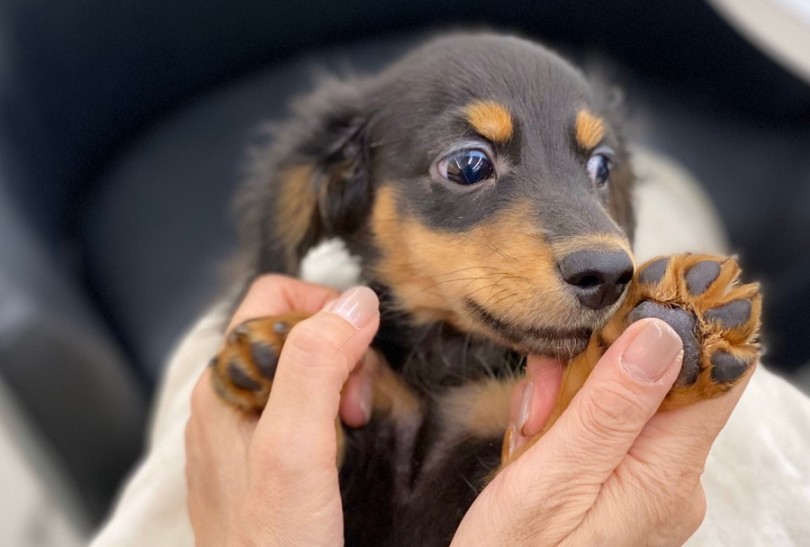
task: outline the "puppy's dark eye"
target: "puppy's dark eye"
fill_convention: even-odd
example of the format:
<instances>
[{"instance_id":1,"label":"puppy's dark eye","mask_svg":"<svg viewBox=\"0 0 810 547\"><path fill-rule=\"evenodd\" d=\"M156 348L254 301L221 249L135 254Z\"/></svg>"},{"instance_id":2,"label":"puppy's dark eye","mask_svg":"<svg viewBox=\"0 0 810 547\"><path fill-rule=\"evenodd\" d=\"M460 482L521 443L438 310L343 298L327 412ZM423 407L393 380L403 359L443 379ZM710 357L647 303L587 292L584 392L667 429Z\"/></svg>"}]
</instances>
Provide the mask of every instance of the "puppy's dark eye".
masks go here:
<instances>
[{"instance_id":1,"label":"puppy's dark eye","mask_svg":"<svg viewBox=\"0 0 810 547\"><path fill-rule=\"evenodd\" d=\"M484 151L477 149L463 149L452 153L439 162L438 167L441 176L450 181L457 184L466 186L473 185L491 178L494 174L494 166L488 155Z\"/></svg>"},{"instance_id":2,"label":"puppy's dark eye","mask_svg":"<svg viewBox=\"0 0 810 547\"><path fill-rule=\"evenodd\" d=\"M609 180L610 172L613 166L613 154L612 150L605 148L598 148L588 161L586 166L589 175L592 181L597 188L602 188L606 186Z\"/></svg>"}]
</instances>

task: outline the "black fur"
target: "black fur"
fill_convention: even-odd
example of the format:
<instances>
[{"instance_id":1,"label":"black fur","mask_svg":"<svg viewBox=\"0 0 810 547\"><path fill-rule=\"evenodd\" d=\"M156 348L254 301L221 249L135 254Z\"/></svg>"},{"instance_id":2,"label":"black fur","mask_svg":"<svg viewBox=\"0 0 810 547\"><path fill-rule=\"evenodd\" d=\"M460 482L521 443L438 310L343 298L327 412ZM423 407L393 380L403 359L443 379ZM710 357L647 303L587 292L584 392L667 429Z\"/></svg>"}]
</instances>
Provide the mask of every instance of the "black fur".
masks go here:
<instances>
[{"instance_id":1,"label":"black fur","mask_svg":"<svg viewBox=\"0 0 810 547\"><path fill-rule=\"evenodd\" d=\"M507 377L518 372L524 359L512 350L442 322L417 324L388 285L375 277L375 266L381 257L370 234L369 219L378 189L385 184L398 189L400 211L439 233L463 232L518 202L531 204L549 242L591 233L632 235L633 222L630 198L632 175L617 125L583 76L554 53L522 39L489 35L459 35L433 41L375 78L329 83L299 104L291 121L278 128L271 148L258 152L255 172L240 198L242 232L248 267L245 283L268 271L297 275L301 257L320 240L339 236L361 263L363 279L381 295L382 325L374 344L426 404L426 416L412 446L405 447L412 463L407 478L394 476L393 461L398 441L394 426L377 420L364 429L351 431L341 481L345 504L347 545L447 545L458 522L497 463L501 439L458 438L448 449L435 413L444 390L486 377ZM510 166L494 185L469 192L435 180L430 168L446 148L466 139L478 139L460 116L460 108L476 99L491 99L509 106L516 126L508 143L489 143L501 162ZM585 106L609 120L605 143L615 149L617 165L608 191L595 190L584 167L588 157L574 141L572 123L578 108ZM307 191L319 197L305 234L290 243L274 224L281 187L279 178L286 168L304 165L314 169ZM421 464L442 445L442 465L427 472Z\"/></svg>"}]
</instances>

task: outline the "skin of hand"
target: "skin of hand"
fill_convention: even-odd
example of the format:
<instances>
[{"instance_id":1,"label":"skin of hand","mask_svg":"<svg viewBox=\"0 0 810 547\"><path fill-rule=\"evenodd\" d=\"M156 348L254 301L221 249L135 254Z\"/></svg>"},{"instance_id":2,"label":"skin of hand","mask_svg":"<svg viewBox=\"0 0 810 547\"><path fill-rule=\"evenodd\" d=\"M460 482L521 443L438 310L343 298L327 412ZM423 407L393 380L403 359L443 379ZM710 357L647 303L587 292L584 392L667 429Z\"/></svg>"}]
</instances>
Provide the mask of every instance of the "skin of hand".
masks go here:
<instances>
[{"instance_id":1,"label":"skin of hand","mask_svg":"<svg viewBox=\"0 0 810 547\"><path fill-rule=\"evenodd\" d=\"M705 515L705 501L700 479L710 447L743 392L745 380L723 397L656 415L657 408L678 375L682 352L681 340L666 323L648 318L629 327L600 360L581 392L545 435L491 481L464 517L452 544L457 545L552 545L565 544L680 545L695 531ZM197 545L335 545L343 542L342 513L337 477L335 419L339 415L348 426L363 426L368 420L372 394L371 373L378 359L367 348L379 323L378 301L370 289L354 288L340 296L333 290L278 276L266 276L253 283L228 329L250 318L301 310L316 314L292 329L282 352L267 410L257 419L223 404L213 392L208 371L200 378L192 397L192 412L186 431L188 506ZM541 431L551 412L562 374L560 362L531 356L526 379L513 391L511 412L517 447Z\"/></svg>"},{"instance_id":2,"label":"skin of hand","mask_svg":"<svg viewBox=\"0 0 810 547\"><path fill-rule=\"evenodd\" d=\"M227 330L249 319L297 310L315 314L292 329L282 351L267 408L256 418L223 403L213 391L209 370L204 373L193 390L190 415L185 436L189 514L197 546L274 545L337 545L343 542L343 520L336 464L337 439L335 421L338 414L347 425L361 426L368 421L372 391L369 368L375 365L374 353L366 353L379 324L378 298L369 288L357 287L340 294L330 289L279 276L264 276L251 286Z\"/></svg>"},{"instance_id":3,"label":"skin of hand","mask_svg":"<svg viewBox=\"0 0 810 547\"><path fill-rule=\"evenodd\" d=\"M700 479L712 444L741 396L750 374L724 396L673 410L655 413L681 368L682 342L669 325L656 319L645 319L634 324L606 351L581 390L547 433L491 481L464 517L452 545L680 545L696 531L705 516L706 502ZM527 377L513 392L511 411L513 428L518 434L514 449L541 431L551 411L562 374L561 364L550 359L530 357L527 367Z\"/></svg>"}]
</instances>

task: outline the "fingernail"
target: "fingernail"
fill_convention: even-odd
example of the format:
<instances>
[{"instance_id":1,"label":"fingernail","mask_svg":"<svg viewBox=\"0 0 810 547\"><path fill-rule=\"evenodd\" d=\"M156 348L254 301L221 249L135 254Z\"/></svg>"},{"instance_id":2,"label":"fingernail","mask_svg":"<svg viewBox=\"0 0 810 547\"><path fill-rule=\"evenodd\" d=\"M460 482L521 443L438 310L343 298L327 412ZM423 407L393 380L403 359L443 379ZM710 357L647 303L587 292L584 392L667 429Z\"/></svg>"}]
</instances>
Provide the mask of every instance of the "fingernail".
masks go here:
<instances>
[{"instance_id":1,"label":"fingernail","mask_svg":"<svg viewBox=\"0 0 810 547\"><path fill-rule=\"evenodd\" d=\"M345 291L338 299L326 305L323 310L336 314L350 323L356 328L361 328L367 324L374 316L378 314L379 302L375 293L367 287L362 286L358 286Z\"/></svg>"},{"instance_id":2,"label":"fingernail","mask_svg":"<svg viewBox=\"0 0 810 547\"><path fill-rule=\"evenodd\" d=\"M528 421L530 416L531 405L533 393L533 382L529 381L526 386L523 393L520 406L517 429L521 434L525 436L523 429L525 425Z\"/></svg>"},{"instance_id":3,"label":"fingernail","mask_svg":"<svg viewBox=\"0 0 810 547\"><path fill-rule=\"evenodd\" d=\"M636 335L621 356L620 362L624 370L633 377L644 382L656 382L660 381L676 356L682 352L682 343L680 338L670 326L658 321L651 320L647 322Z\"/></svg>"}]
</instances>

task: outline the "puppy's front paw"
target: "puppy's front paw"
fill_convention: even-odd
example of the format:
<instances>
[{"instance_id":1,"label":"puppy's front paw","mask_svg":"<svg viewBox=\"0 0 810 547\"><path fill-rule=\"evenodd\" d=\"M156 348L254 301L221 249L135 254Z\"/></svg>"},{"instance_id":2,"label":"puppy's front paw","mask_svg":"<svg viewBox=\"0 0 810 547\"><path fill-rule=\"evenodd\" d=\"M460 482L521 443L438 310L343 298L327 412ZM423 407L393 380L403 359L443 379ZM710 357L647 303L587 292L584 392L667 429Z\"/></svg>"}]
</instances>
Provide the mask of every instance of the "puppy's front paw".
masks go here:
<instances>
[{"instance_id":1,"label":"puppy's front paw","mask_svg":"<svg viewBox=\"0 0 810 547\"><path fill-rule=\"evenodd\" d=\"M307 317L307 315L293 312L285 315L264 317L247 321L235 327L226 337L224 346L211 361L213 383L217 393L228 402L247 411L257 411L263 409L269 396L280 353L288 333L294 325Z\"/></svg>"},{"instance_id":2,"label":"puppy's front paw","mask_svg":"<svg viewBox=\"0 0 810 547\"><path fill-rule=\"evenodd\" d=\"M685 254L655 259L642 265L636 280L636 286L624 308L629 311L627 318L630 323L646 317L656 317L669 323L683 340L684 352L682 370L663 407L674 407L713 397L730 389L759 358L760 348L758 341L761 309L761 297L758 284L740 284L740 268L733 258Z\"/></svg>"}]
</instances>

